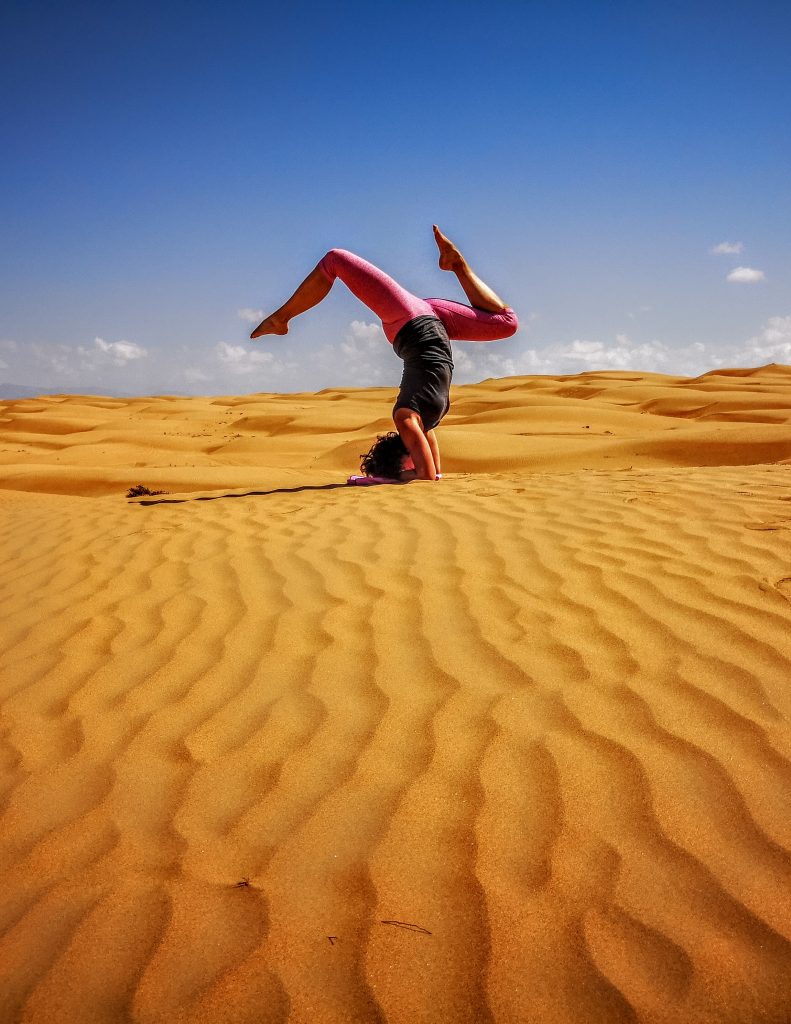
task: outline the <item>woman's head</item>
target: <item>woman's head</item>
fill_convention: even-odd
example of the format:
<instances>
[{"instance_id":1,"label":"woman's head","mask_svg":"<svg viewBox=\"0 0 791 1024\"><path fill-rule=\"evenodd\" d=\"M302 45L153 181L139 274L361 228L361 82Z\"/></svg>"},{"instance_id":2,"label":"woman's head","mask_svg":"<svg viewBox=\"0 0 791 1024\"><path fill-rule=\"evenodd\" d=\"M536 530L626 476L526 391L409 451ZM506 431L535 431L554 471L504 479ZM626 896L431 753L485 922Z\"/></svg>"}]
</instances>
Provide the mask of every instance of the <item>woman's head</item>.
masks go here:
<instances>
[{"instance_id":1,"label":"woman's head","mask_svg":"<svg viewBox=\"0 0 791 1024\"><path fill-rule=\"evenodd\" d=\"M361 456L361 471L368 476L378 476L393 479L397 479L403 467L404 458L408 455L407 449L397 432L393 431L384 435L380 435L367 453Z\"/></svg>"}]
</instances>

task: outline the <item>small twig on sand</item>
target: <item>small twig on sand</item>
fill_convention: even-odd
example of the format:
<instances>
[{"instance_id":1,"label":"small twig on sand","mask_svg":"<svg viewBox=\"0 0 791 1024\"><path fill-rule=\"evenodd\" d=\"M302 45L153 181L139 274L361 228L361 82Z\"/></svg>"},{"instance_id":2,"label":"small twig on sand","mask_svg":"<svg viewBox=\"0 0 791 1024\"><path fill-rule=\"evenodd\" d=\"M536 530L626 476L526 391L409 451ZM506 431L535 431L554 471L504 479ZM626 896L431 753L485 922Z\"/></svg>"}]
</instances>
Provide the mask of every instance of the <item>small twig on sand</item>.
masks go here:
<instances>
[{"instance_id":1,"label":"small twig on sand","mask_svg":"<svg viewBox=\"0 0 791 1024\"><path fill-rule=\"evenodd\" d=\"M422 933L428 935L432 934L429 930L419 925L393 920L381 920L381 924L387 924Z\"/></svg>"}]
</instances>

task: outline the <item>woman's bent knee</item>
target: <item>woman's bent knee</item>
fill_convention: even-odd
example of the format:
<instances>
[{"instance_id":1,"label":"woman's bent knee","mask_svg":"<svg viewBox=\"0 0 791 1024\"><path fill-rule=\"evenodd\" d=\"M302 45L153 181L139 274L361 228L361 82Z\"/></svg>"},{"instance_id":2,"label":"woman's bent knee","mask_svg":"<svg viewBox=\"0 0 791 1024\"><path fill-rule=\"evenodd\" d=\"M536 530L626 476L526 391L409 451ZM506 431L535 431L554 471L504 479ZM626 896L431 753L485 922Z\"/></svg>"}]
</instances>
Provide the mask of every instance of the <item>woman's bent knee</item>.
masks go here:
<instances>
[{"instance_id":1,"label":"woman's bent knee","mask_svg":"<svg viewBox=\"0 0 791 1024\"><path fill-rule=\"evenodd\" d=\"M318 264L319 268L333 281L337 275L335 267L337 255L341 250L333 249L327 252L321 259Z\"/></svg>"},{"instance_id":2,"label":"woman's bent knee","mask_svg":"<svg viewBox=\"0 0 791 1024\"><path fill-rule=\"evenodd\" d=\"M339 248L333 248L326 253L319 262L319 266L333 278L337 276L339 266L353 262L356 258L352 252Z\"/></svg>"},{"instance_id":3,"label":"woman's bent knee","mask_svg":"<svg viewBox=\"0 0 791 1024\"><path fill-rule=\"evenodd\" d=\"M502 313L498 315L502 323L505 332L503 336L505 338L513 336L518 329L519 325L518 317L514 310L510 308L506 308Z\"/></svg>"}]
</instances>

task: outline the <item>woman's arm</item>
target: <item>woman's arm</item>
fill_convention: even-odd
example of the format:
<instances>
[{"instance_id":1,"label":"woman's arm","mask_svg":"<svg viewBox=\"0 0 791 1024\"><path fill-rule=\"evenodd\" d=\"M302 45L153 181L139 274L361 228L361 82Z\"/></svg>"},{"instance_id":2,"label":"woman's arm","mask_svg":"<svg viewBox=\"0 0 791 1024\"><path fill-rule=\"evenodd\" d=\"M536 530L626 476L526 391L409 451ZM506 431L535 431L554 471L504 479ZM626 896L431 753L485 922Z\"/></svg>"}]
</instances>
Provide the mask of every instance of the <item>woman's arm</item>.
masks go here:
<instances>
[{"instance_id":1,"label":"woman's arm","mask_svg":"<svg viewBox=\"0 0 791 1024\"><path fill-rule=\"evenodd\" d=\"M430 444L426 434L423 430L419 415L410 409L396 409L394 421L399 434L412 459L415 469L403 471L400 475L400 479L405 480L415 479L434 480L438 471L436 468Z\"/></svg>"},{"instance_id":2,"label":"woman's arm","mask_svg":"<svg viewBox=\"0 0 791 1024\"><path fill-rule=\"evenodd\" d=\"M432 455L436 472L437 475L441 475L441 468L439 448L438 443L434 429L430 429L426 434L428 442Z\"/></svg>"}]
</instances>

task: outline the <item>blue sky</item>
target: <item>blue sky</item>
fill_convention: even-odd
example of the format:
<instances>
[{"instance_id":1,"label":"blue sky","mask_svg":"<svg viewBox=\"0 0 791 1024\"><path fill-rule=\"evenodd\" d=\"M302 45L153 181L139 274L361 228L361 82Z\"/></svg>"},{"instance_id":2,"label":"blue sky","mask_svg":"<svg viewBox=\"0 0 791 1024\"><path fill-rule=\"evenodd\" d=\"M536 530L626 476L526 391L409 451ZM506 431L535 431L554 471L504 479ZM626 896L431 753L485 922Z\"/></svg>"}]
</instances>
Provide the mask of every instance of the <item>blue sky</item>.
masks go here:
<instances>
[{"instance_id":1,"label":"blue sky","mask_svg":"<svg viewBox=\"0 0 791 1024\"><path fill-rule=\"evenodd\" d=\"M791 6L783 3L486 3L190 4L42 3L6 3L0 27L3 159L0 163L0 380L46 387L203 393L297 390L399 382L400 367L370 312L337 283L325 303L293 322L288 337L250 344L247 316L279 306L327 249L337 246L360 252L419 294L464 298L454 278L437 269L430 224L437 222L461 247L474 267L519 312L523 326L514 338L491 345L457 344L457 382L516 373L568 373L610 367L693 374L719 366L791 361ZM712 253L724 241L738 252Z\"/></svg>"}]
</instances>

